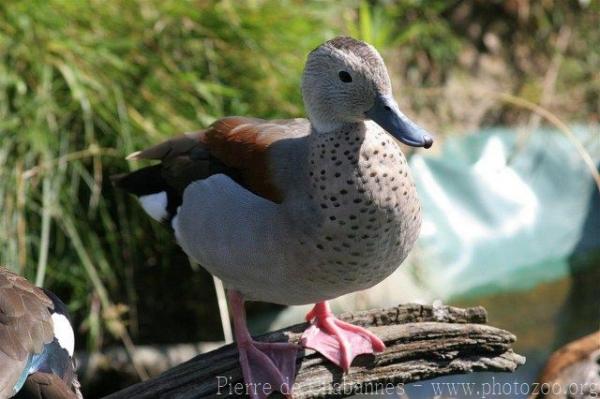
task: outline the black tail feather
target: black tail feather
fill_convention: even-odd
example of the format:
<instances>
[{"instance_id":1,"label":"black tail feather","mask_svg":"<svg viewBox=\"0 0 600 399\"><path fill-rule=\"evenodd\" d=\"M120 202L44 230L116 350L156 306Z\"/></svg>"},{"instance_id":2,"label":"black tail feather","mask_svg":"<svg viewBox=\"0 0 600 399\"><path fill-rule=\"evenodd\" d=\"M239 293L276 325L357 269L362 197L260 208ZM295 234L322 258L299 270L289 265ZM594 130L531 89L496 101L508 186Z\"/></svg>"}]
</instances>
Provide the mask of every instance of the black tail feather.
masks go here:
<instances>
[{"instance_id":1,"label":"black tail feather","mask_svg":"<svg viewBox=\"0 0 600 399\"><path fill-rule=\"evenodd\" d=\"M157 193L164 191L168 191L169 187L162 175L162 164L158 164L139 169L132 172L110 176L114 186L137 196L142 196Z\"/></svg>"},{"instance_id":2,"label":"black tail feather","mask_svg":"<svg viewBox=\"0 0 600 399\"><path fill-rule=\"evenodd\" d=\"M114 186L130 193L138 197L164 192L167 194L167 207L168 219L164 222L170 222L177 212L177 208L181 205L182 199L181 194L173 187L168 184L164 178L161 163L136 170L132 172L110 176Z\"/></svg>"}]
</instances>

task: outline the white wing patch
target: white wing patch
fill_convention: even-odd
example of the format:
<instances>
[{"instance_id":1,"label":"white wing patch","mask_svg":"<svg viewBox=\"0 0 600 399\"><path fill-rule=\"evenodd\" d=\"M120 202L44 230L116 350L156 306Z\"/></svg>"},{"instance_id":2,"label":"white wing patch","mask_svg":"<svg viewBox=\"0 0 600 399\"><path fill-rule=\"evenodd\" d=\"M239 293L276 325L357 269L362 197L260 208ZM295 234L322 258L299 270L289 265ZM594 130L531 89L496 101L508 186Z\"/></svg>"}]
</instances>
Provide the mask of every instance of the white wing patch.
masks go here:
<instances>
[{"instance_id":1,"label":"white wing patch","mask_svg":"<svg viewBox=\"0 0 600 399\"><path fill-rule=\"evenodd\" d=\"M179 223L178 217L181 207L180 205L177 209L175 216L173 217L171 221L171 225L175 235L176 241L179 242Z\"/></svg>"},{"instance_id":2,"label":"white wing patch","mask_svg":"<svg viewBox=\"0 0 600 399\"><path fill-rule=\"evenodd\" d=\"M74 334L72 327L68 319L64 315L56 313L53 313L51 316L53 324L53 329L54 335L58 342L60 346L68 352L72 358L74 351L74 345L75 341Z\"/></svg>"},{"instance_id":3,"label":"white wing patch","mask_svg":"<svg viewBox=\"0 0 600 399\"><path fill-rule=\"evenodd\" d=\"M168 216L167 207L167 197L166 192L163 191L158 193L138 197L139 201L144 210L154 219L160 222L164 220Z\"/></svg>"}]
</instances>

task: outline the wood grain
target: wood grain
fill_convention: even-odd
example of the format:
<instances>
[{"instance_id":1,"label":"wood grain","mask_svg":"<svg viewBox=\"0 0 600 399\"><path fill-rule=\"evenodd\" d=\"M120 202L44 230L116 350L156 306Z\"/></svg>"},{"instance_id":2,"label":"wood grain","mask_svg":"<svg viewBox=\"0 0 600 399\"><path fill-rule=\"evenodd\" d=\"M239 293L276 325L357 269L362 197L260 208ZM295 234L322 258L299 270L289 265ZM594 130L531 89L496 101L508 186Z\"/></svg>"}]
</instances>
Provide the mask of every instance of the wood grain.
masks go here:
<instances>
[{"instance_id":1,"label":"wood grain","mask_svg":"<svg viewBox=\"0 0 600 399\"><path fill-rule=\"evenodd\" d=\"M356 359L348 373L344 375L340 370L314 351L302 350L298 357L298 371L293 393L294 398L303 399L329 396L344 397L355 393L384 388L395 384L412 382L444 375L483 371L513 371L526 360L510 348L517 338L510 332L486 325L486 311L480 307L464 309L445 306L432 306L408 304L386 309L380 309L343 314L341 319L369 328L385 341L387 348L384 353L373 356L363 356ZM236 384L242 382L235 345L228 345L199 356L169 370L157 377L107 396L106 399L117 399L172 398L183 399L240 397L235 392ZM285 341L298 342L306 324L299 324L258 337L264 341Z\"/></svg>"}]
</instances>

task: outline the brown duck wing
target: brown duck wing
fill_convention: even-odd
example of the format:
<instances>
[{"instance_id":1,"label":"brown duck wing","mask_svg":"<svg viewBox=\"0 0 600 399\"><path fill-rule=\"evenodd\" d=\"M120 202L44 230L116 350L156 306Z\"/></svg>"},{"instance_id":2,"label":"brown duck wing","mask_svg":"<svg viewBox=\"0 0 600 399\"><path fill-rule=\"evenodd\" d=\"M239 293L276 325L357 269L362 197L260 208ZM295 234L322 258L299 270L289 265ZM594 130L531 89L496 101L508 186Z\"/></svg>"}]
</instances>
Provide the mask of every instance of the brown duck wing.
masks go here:
<instances>
[{"instance_id":1,"label":"brown duck wing","mask_svg":"<svg viewBox=\"0 0 600 399\"><path fill-rule=\"evenodd\" d=\"M30 375L27 379L23 387L13 399L79 399L80 397L67 386L67 385L58 375L38 372Z\"/></svg>"},{"instance_id":2,"label":"brown duck wing","mask_svg":"<svg viewBox=\"0 0 600 399\"><path fill-rule=\"evenodd\" d=\"M238 172L237 181L249 190L262 197L278 203L283 200L283 193L274 180L273 165L269 156L269 150L275 142L287 138L292 134L287 121L275 122L267 122L263 120L243 118L225 118L214 124L204 135L204 142L211 154L226 166Z\"/></svg>"},{"instance_id":3,"label":"brown duck wing","mask_svg":"<svg viewBox=\"0 0 600 399\"><path fill-rule=\"evenodd\" d=\"M50 311L53 307L53 303L42 290L38 288L22 277L10 272L7 268L0 267L0 398L6 392L10 391L21 373L30 353L40 353L44 345L52 341L53 337L53 331Z\"/></svg>"},{"instance_id":4,"label":"brown duck wing","mask_svg":"<svg viewBox=\"0 0 600 399\"><path fill-rule=\"evenodd\" d=\"M140 169L128 174L117 176L114 180L117 186L139 196L166 191L168 199L167 211L172 218L180 204L183 191L193 181L206 178L214 174L221 173L225 174L250 191L268 200L279 203L283 198L282 191L275 181L269 150L277 141L297 135L300 130L308 130L308 122L299 120L266 121L261 119L238 117L228 117L217 121L205 130L177 137L142 151L131 154L127 159L142 159L161 160L160 164Z\"/></svg>"}]
</instances>

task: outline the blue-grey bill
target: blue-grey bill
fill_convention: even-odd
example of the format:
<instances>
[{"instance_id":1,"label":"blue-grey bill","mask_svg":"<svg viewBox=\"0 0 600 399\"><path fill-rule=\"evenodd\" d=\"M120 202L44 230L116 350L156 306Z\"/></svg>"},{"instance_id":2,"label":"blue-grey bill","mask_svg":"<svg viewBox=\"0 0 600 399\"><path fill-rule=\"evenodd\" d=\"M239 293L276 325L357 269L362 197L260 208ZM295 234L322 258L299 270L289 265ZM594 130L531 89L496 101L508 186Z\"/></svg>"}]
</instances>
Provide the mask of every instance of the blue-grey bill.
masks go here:
<instances>
[{"instance_id":1,"label":"blue-grey bill","mask_svg":"<svg viewBox=\"0 0 600 399\"><path fill-rule=\"evenodd\" d=\"M413 122L399 110L398 106L393 97L386 95L382 95L377 97L373 106L370 110L366 112L366 116L382 127L385 130L404 144L415 147L419 147L430 148L433 143L433 138L428 132Z\"/></svg>"}]
</instances>

